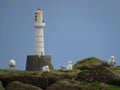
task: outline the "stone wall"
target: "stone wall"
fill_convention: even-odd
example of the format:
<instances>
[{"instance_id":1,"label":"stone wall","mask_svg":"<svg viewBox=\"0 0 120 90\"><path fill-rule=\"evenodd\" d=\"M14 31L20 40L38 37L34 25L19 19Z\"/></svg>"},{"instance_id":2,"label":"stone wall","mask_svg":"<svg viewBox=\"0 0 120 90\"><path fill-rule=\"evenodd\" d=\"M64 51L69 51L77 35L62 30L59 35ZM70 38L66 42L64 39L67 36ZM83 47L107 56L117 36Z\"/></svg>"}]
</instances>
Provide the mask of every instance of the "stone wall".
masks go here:
<instances>
[{"instance_id":1,"label":"stone wall","mask_svg":"<svg viewBox=\"0 0 120 90\"><path fill-rule=\"evenodd\" d=\"M37 55L28 55L27 57L26 66L26 70L31 71L40 71L43 66L47 65L51 68L49 69L53 69L53 67L51 63L51 56L46 55L44 56L40 56L40 57Z\"/></svg>"}]
</instances>

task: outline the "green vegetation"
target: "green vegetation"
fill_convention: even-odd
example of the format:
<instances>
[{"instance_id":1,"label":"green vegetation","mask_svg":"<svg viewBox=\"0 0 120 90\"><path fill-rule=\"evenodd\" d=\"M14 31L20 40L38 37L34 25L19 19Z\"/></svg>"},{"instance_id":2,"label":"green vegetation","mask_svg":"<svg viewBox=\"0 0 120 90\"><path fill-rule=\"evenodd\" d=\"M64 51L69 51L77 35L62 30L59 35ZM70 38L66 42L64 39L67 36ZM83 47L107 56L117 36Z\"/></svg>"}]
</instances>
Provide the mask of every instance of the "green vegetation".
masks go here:
<instances>
[{"instance_id":1,"label":"green vegetation","mask_svg":"<svg viewBox=\"0 0 120 90\"><path fill-rule=\"evenodd\" d=\"M86 84L82 85L80 86L84 86L84 90L120 90L120 87L115 85L112 85L101 82L96 81L96 82L91 83L84 85Z\"/></svg>"},{"instance_id":2,"label":"green vegetation","mask_svg":"<svg viewBox=\"0 0 120 90\"><path fill-rule=\"evenodd\" d=\"M2 83L5 88L8 84L9 84L14 81L18 81L23 83L28 84L39 87L40 88L44 90L61 90L61 88L64 90L120 90L120 66L114 67L115 66L109 67L105 61L97 59L98 58L92 57L91 58L87 58L83 60L78 61L74 66L72 71L66 71L56 70L52 69L51 71L47 73L43 73L40 71L28 71L16 70L12 70L8 69L0 70L0 80Z\"/></svg>"},{"instance_id":3,"label":"green vegetation","mask_svg":"<svg viewBox=\"0 0 120 90\"><path fill-rule=\"evenodd\" d=\"M27 71L19 70L15 70L3 69L4 70L0 70L0 75L41 75L41 72L39 71Z\"/></svg>"},{"instance_id":4,"label":"green vegetation","mask_svg":"<svg viewBox=\"0 0 120 90\"><path fill-rule=\"evenodd\" d=\"M83 60L78 61L74 66L74 68L78 69L82 69L80 70L85 69L93 69L99 66L108 66L106 62L98 59L94 57L89 57L91 58L87 58Z\"/></svg>"},{"instance_id":5,"label":"green vegetation","mask_svg":"<svg viewBox=\"0 0 120 90\"><path fill-rule=\"evenodd\" d=\"M116 72L116 73L120 73L120 66L116 66L118 67L112 67L110 68Z\"/></svg>"}]
</instances>

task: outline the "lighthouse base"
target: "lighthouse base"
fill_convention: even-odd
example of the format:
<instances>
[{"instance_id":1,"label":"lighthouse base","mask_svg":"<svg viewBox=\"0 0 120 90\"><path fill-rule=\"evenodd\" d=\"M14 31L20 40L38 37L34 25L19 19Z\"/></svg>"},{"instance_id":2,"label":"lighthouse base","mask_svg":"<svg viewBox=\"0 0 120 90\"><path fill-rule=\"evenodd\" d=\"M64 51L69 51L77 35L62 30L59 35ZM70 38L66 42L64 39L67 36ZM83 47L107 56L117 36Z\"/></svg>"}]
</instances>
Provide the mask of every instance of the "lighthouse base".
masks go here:
<instances>
[{"instance_id":1,"label":"lighthouse base","mask_svg":"<svg viewBox=\"0 0 120 90\"><path fill-rule=\"evenodd\" d=\"M46 55L44 56L40 56L40 57L37 55L28 55L27 57L26 66L26 70L31 71L41 71L42 67L46 65L48 65L50 69L53 69L53 67L51 63L51 56Z\"/></svg>"}]
</instances>

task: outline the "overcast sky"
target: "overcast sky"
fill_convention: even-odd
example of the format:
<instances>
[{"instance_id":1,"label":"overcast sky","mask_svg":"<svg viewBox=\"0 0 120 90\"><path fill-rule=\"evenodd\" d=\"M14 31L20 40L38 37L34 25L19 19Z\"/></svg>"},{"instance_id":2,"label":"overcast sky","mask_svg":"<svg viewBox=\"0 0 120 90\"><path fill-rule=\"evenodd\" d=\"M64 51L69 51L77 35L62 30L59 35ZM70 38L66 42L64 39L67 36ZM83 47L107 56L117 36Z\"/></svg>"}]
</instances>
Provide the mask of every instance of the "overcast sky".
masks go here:
<instances>
[{"instance_id":1,"label":"overcast sky","mask_svg":"<svg viewBox=\"0 0 120 90\"><path fill-rule=\"evenodd\" d=\"M107 60L109 59L111 55L114 55L116 58L117 65L120 65L120 0L0 0L0 68L5 69L9 68L8 66L8 62L11 58L16 60L16 69L26 70L25 69L26 65L26 61L27 55L34 55L34 49L35 33L33 25L34 21L34 12L39 8L43 10L43 14L45 23L46 23L46 27L44 28L45 42L45 54L47 55L51 55L52 57L52 63L54 67L54 68L58 69L61 65L66 65L69 60L71 60L75 63L79 60L89 57L93 57L92 56L96 57L100 59Z\"/></svg>"}]
</instances>

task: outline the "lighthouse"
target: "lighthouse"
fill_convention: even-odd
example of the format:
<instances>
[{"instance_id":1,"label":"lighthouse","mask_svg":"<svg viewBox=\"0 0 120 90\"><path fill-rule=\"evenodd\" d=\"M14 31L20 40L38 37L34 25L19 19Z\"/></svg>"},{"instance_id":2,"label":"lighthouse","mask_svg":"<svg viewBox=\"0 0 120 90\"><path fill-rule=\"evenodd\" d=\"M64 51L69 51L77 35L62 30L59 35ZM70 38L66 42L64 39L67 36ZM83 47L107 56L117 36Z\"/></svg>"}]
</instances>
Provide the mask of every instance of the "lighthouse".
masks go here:
<instances>
[{"instance_id":1,"label":"lighthouse","mask_svg":"<svg viewBox=\"0 0 120 90\"><path fill-rule=\"evenodd\" d=\"M41 71L43 67L47 65L48 67L49 65L50 69L53 69L53 67L51 63L51 56L49 55L45 55L44 48L44 31L45 23L43 17L43 11L41 9L37 9L35 12L34 17L34 21L35 35L35 54L33 55L28 55L27 57L26 66L26 70L31 71Z\"/></svg>"},{"instance_id":2,"label":"lighthouse","mask_svg":"<svg viewBox=\"0 0 120 90\"><path fill-rule=\"evenodd\" d=\"M35 11L35 18L34 22L35 34L35 55L36 55L40 56L45 54L44 51L44 31L45 23L43 17L43 11L40 9L39 9Z\"/></svg>"}]
</instances>

